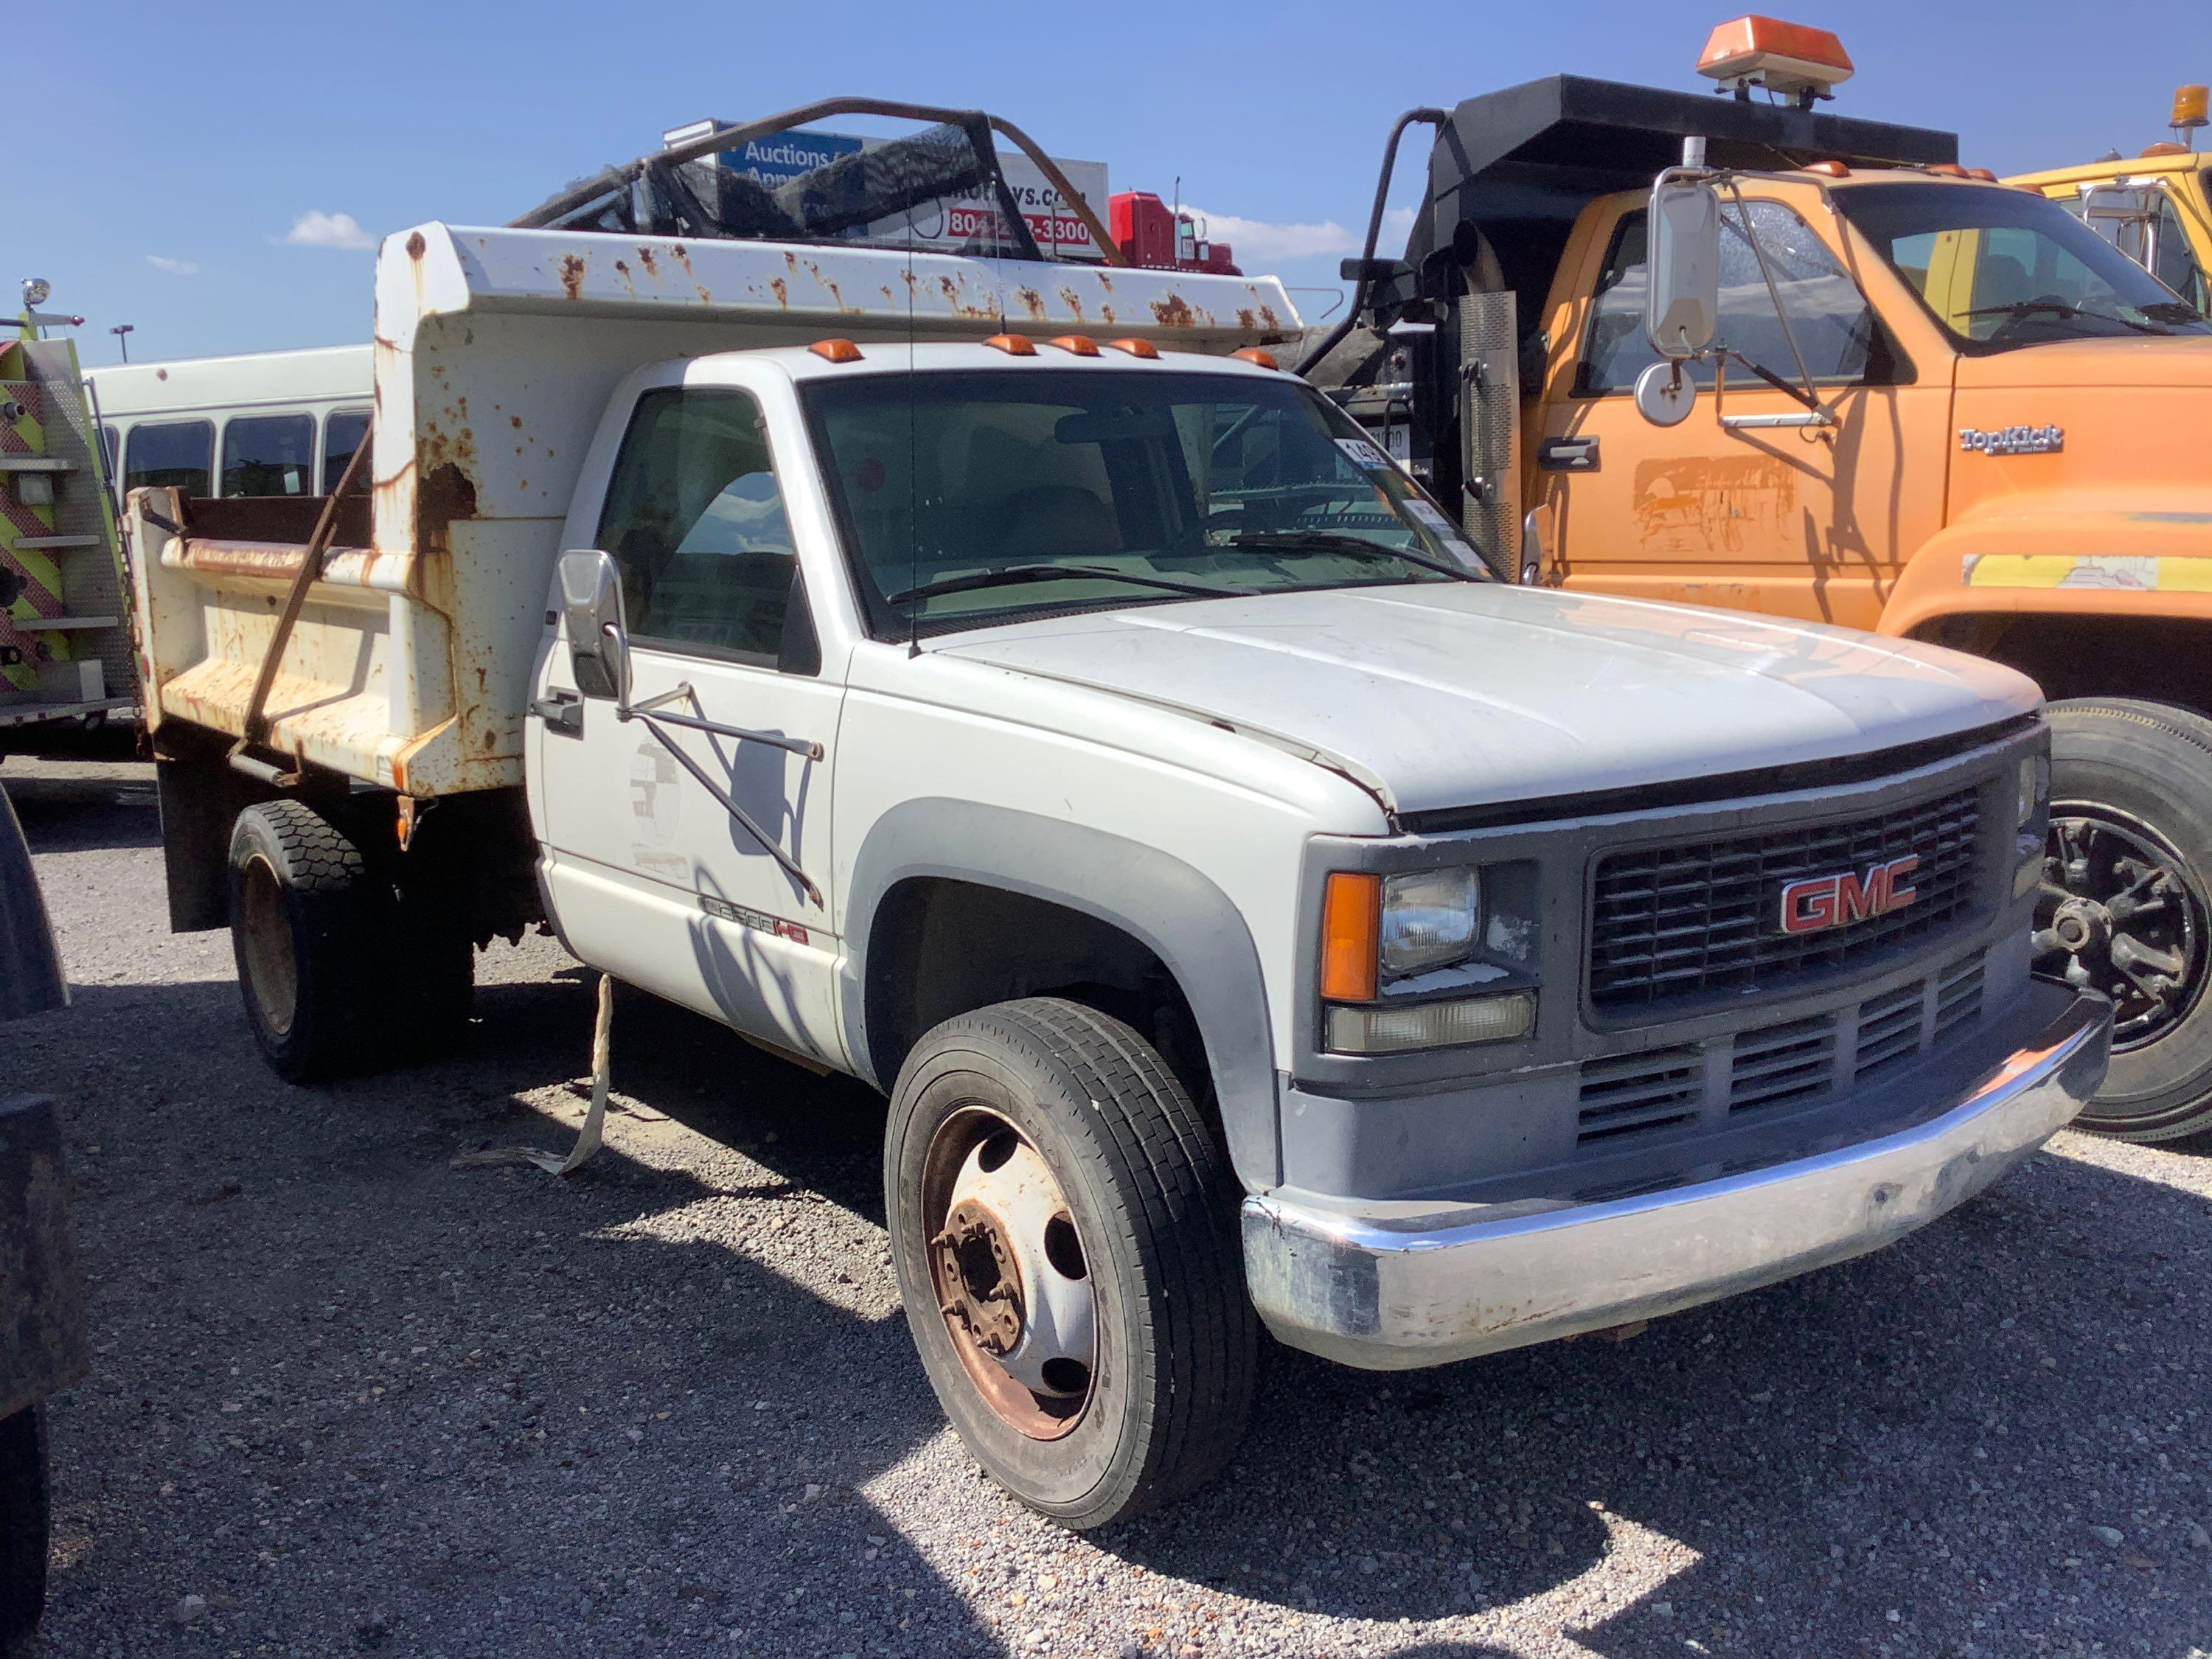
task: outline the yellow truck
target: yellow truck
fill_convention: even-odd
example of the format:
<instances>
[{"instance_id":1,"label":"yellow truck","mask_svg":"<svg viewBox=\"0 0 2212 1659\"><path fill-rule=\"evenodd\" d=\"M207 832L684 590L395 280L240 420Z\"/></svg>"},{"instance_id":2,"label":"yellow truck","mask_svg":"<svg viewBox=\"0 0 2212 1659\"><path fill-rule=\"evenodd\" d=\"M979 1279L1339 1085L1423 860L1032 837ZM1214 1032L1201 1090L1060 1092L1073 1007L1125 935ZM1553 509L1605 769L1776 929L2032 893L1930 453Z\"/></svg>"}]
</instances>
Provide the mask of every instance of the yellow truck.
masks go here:
<instances>
[{"instance_id":1,"label":"yellow truck","mask_svg":"<svg viewBox=\"0 0 2212 1659\"><path fill-rule=\"evenodd\" d=\"M2212 315L2212 155L2196 152L2192 136L2206 125L2212 89L2200 84L2177 88L2171 119L2173 138L2153 143L2129 160L2114 152L2091 162L2021 174L2006 180L2056 200L2200 311Z\"/></svg>"},{"instance_id":2,"label":"yellow truck","mask_svg":"<svg viewBox=\"0 0 2212 1659\"><path fill-rule=\"evenodd\" d=\"M1300 349L1298 366L1438 497L1499 574L1552 588L1705 605L1864 630L1972 651L2030 673L2051 701L2054 807L2033 938L2040 972L2112 997L2119 1014L2111 1074L2082 1127L2146 1141L2212 1128L2212 324L2060 206L1960 164L1955 135L1837 115L1819 107L1850 64L1831 33L1749 17L1715 30L1701 65L1723 96L1557 76L1405 116L1389 140L1350 317ZM1403 257L1375 257L1398 137L1423 124L1437 130Z\"/></svg>"}]
</instances>

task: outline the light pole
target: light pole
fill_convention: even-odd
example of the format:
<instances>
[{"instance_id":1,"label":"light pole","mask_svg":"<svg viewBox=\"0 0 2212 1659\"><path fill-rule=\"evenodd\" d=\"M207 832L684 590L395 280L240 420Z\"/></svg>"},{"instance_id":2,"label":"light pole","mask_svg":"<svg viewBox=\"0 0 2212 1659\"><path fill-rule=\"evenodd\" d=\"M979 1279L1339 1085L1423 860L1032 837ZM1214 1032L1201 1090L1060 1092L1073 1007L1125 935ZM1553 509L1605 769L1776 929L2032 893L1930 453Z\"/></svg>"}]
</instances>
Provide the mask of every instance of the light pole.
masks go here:
<instances>
[{"instance_id":1,"label":"light pole","mask_svg":"<svg viewBox=\"0 0 2212 1659\"><path fill-rule=\"evenodd\" d=\"M135 330L135 325L125 324L112 326L109 331L118 337L123 362L128 363L128 350L127 336Z\"/></svg>"}]
</instances>

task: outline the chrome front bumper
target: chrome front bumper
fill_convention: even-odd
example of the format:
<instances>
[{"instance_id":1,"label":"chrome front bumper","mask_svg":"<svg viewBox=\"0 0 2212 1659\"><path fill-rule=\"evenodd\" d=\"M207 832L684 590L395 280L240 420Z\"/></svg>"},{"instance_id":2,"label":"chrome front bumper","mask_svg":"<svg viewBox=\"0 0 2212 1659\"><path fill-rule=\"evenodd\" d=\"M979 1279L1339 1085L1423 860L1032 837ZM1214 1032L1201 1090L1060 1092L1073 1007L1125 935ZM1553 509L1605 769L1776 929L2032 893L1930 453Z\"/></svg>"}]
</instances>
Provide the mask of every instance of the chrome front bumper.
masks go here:
<instances>
[{"instance_id":1,"label":"chrome front bumper","mask_svg":"<svg viewBox=\"0 0 2212 1659\"><path fill-rule=\"evenodd\" d=\"M1356 1367L1386 1370L1435 1364L1665 1315L1869 1252L1941 1216L2000 1178L2075 1116L2102 1082L2109 1052L2111 1007L2100 998L2081 997L2056 1022L1948 1106L1905 1128L1755 1170L1609 1202L1465 1206L1408 1215L1401 1204L1358 1212L1254 1194L1243 1206L1243 1244L1250 1295L1270 1329L1283 1342Z\"/></svg>"}]
</instances>

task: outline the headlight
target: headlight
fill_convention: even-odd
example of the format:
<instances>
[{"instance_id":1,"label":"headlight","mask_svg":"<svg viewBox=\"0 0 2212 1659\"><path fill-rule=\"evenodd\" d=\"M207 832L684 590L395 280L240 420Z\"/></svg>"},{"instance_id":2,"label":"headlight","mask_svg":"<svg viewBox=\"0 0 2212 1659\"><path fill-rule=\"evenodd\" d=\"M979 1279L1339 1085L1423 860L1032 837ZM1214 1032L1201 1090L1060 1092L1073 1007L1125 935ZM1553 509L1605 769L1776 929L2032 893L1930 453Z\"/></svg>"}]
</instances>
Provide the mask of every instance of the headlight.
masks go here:
<instances>
[{"instance_id":1,"label":"headlight","mask_svg":"<svg viewBox=\"0 0 2212 1659\"><path fill-rule=\"evenodd\" d=\"M1479 876L1473 868L1459 867L1388 876L1382 884L1379 957L1385 979L1403 978L1462 961L1474 953L1480 940L1481 890Z\"/></svg>"}]
</instances>

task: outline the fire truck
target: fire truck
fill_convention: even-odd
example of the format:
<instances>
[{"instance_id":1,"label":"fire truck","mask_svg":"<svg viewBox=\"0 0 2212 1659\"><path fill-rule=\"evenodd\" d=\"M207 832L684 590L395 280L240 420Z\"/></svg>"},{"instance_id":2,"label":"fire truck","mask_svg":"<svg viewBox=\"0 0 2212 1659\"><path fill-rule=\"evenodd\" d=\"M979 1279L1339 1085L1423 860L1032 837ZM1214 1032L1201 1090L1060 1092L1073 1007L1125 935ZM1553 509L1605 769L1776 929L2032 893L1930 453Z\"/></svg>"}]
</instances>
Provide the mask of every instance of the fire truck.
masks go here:
<instances>
[{"instance_id":1,"label":"fire truck","mask_svg":"<svg viewBox=\"0 0 2212 1659\"><path fill-rule=\"evenodd\" d=\"M82 318L41 312L50 285L36 278L25 281L16 337L0 344L0 753L81 744L93 734L128 733L136 718L137 685L113 507L73 344L68 337L46 338L47 329L81 325Z\"/></svg>"}]
</instances>

